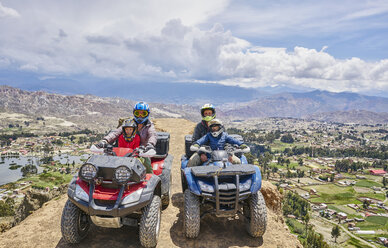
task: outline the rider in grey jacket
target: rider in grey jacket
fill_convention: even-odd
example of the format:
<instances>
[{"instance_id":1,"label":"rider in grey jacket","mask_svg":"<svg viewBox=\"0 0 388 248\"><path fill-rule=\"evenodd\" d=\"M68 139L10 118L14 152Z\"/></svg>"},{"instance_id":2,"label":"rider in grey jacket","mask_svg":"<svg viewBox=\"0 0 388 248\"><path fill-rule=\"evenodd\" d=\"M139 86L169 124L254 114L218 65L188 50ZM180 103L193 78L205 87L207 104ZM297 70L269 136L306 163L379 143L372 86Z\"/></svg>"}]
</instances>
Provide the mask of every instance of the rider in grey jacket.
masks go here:
<instances>
[{"instance_id":1,"label":"rider in grey jacket","mask_svg":"<svg viewBox=\"0 0 388 248\"><path fill-rule=\"evenodd\" d=\"M138 131L140 138L140 145L150 148L154 148L157 142L156 131L153 123L149 119L149 107L147 103L143 102L138 102L133 109L134 119L138 126ZM102 143L113 143L121 135L122 131L122 127L121 126L116 129L112 131L107 135L103 139L103 140L97 145L101 147L105 144Z\"/></svg>"}]
</instances>

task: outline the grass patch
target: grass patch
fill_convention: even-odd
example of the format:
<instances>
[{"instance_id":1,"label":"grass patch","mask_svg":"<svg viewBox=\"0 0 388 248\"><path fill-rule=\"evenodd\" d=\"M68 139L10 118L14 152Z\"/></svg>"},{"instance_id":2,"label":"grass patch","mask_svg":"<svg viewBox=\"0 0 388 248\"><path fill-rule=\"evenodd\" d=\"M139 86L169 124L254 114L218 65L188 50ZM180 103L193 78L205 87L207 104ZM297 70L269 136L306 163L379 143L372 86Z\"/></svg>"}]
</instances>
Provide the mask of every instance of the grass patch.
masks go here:
<instances>
[{"instance_id":1,"label":"grass patch","mask_svg":"<svg viewBox=\"0 0 388 248\"><path fill-rule=\"evenodd\" d=\"M365 187L369 188L374 186L376 187L380 187L384 186L380 183L378 183L374 181L364 180L360 180L356 182L355 186L361 187Z\"/></svg>"},{"instance_id":2,"label":"grass patch","mask_svg":"<svg viewBox=\"0 0 388 248\"><path fill-rule=\"evenodd\" d=\"M330 185L319 185L315 186L303 187L308 191L312 188L316 190L319 197L315 198L310 198L311 202L318 203L320 202L331 203L338 205L345 205L350 203L359 204L361 203L356 198L355 190L351 187L340 187L336 185L332 184L328 184Z\"/></svg>"},{"instance_id":3,"label":"grass patch","mask_svg":"<svg viewBox=\"0 0 388 248\"><path fill-rule=\"evenodd\" d=\"M59 186L66 183L69 183L73 176L74 175L68 174L62 174L59 172L46 172L48 173L43 173L39 175L35 175L24 179L22 180L28 181L32 181L32 187L40 188L44 188L43 189L47 187L52 188L55 186Z\"/></svg>"},{"instance_id":4,"label":"grass patch","mask_svg":"<svg viewBox=\"0 0 388 248\"><path fill-rule=\"evenodd\" d=\"M286 222L290 229L292 233L298 234L299 235L303 234L305 230L305 226L301 223L298 221L294 219L288 218L286 218Z\"/></svg>"},{"instance_id":5,"label":"grass patch","mask_svg":"<svg viewBox=\"0 0 388 248\"><path fill-rule=\"evenodd\" d=\"M360 244L362 243L358 240L352 237L347 241L347 244L353 247L360 248L364 248L365 246L364 244Z\"/></svg>"},{"instance_id":6,"label":"grass patch","mask_svg":"<svg viewBox=\"0 0 388 248\"><path fill-rule=\"evenodd\" d=\"M280 140L274 140L274 141L270 146L272 151L279 151L283 152L285 149L286 148L291 148L297 144L294 143L290 144L281 142Z\"/></svg>"},{"instance_id":7,"label":"grass patch","mask_svg":"<svg viewBox=\"0 0 388 248\"><path fill-rule=\"evenodd\" d=\"M370 216L365 219L365 222L361 222L356 225L359 227L363 230L376 230L380 229L383 230L388 231L388 217L380 216Z\"/></svg>"},{"instance_id":8,"label":"grass patch","mask_svg":"<svg viewBox=\"0 0 388 248\"><path fill-rule=\"evenodd\" d=\"M359 193L358 192L357 197L366 197L376 199L383 201L385 200L385 195L383 194L366 193Z\"/></svg>"}]
</instances>

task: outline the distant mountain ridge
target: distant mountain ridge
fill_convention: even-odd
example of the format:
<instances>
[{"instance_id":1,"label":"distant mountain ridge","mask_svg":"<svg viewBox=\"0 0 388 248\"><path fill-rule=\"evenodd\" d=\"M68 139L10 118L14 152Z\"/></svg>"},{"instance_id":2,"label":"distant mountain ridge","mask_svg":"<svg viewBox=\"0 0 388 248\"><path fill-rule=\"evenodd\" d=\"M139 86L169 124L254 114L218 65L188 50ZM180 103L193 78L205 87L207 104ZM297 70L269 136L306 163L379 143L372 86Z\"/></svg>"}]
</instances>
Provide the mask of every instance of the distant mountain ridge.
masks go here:
<instances>
[{"instance_id":1,"label":"distant mountain ridge","mask_svg":"<svg viewBox=\"0 0 388 248\"><path fill-rule=\"evenodd\" d=\"M0 86L0 112L12 112L35 116L50 116L59 117L78 124L83 127L89 127L92 129L103 129L116 127L118 118L124 118L132 116L132 111L135 101L118 98L104 98L91 95L64 95L49 93L41 91L26 91L7 86ZM169 105L156 103L152 103L152 117L158 118L167 117L179 117L191 120L199 118L199 114L194 107L183 105Z\"/></svg>"},{"instance_id":2,"label":"distant mountain ridge","mask_svg":"<svg viewBox=\"0 0 388 248\"><path fill-rule=\"evenodd\" d=\"M227 109L224 113L226 116L235 117L289 117L300 118L319 113L327 113L339 111L344 111L363 110L373 112L388 112L388 98L367 96L351 93L337 93L315 90L315 91L304 93L286 93L265 97L261 99L242 104L237 107Z\"/></svg>"},{"instance_id":3,"label":"distant mountain ridge","mask_svg":"<svg viewBox=\"0 0 388 248\"><path fill-rule=\"evenodd\" d=\"M320 121L364 123L388 123L388 98L367 96L351 93L335 93L319 90L303 93L283 93L264 97L254 101L216 105L218 118L229 119L277 117L289 117L322 120ZM89 95L65 95L36 91L27 91L7 86L0 86L0 111L20 113L37 116L49 116L60 117L75 123L80 123L84 126L91 125L95 126L112 127L117 123L117 118L130 116L135 101L116 97L112 98ZM189 100L186 104L171 104L160 102L150 102L153 118L164 117L183 118L195 121L200 121L199 105L192 105Z\"/></svg>"}]
</instances>

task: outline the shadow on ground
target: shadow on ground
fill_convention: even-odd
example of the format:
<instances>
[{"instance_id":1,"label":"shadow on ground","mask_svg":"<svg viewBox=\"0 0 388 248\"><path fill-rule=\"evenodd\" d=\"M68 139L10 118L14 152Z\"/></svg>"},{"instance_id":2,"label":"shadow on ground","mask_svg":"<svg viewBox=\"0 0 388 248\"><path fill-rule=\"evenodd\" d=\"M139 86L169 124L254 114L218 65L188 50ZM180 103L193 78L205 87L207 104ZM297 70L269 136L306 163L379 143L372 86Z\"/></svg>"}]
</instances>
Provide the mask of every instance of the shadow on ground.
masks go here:
<instances>
[{"instance_id":1,"label":"shadow on ground","mask_svg":"<svg viewBox=\"0 0 388 248\"><path fill-rule=\"evenodd\" d=\"M259 247L263 245L263 238L253 238L246 232L244 220L238 219L219 218L211 215L206 215L201 219L200 234L196 239L189 239L185 237L183 226L183 193L177 193L172 196L172 205L180 209L177 215L177 220L170 229L170 234L173 244L179 247L218 247L241 246Z\"/></svg>"},{"instance_id":2,"label":"shadow on ground","mask_svg":"<svg viewBox=\"0 0 388 248\"><path fill-rule=\"evenodd\" d=\"M83 247L104 248L109 247L113 248L130 247L141 247L139 240L138 232L138 228L132 227L124 226L118 229L112 228L105 228L99 227L92 225L90 229L86 238L79 244L67 244L62 237L55 248L71 248Z\"/></svg>"}]
</instances>

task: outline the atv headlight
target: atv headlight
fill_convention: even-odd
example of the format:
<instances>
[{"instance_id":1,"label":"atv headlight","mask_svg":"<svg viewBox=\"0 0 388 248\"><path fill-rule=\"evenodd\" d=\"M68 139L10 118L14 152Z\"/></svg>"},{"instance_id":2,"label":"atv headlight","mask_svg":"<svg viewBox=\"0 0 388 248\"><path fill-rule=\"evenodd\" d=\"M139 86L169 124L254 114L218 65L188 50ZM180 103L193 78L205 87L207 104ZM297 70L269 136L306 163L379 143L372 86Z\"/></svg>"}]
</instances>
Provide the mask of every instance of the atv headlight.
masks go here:
<instances>
[{"instance_id":1,"label":"atv headlight","mask_svg":"<svg viewBox=\"0 0 388 248\"><path fill-rule=\"evenodd\" d=\"M116 183L122 184L126 184L129 180L131 176L131 170L126 166L122 165L122 166L117 167L114 173L114 179L118 182Z\"/></svg>"},{"instance_id":2,"label":"atv headlight","mask_svg":"<svg viewBox=\"0 0 388 248\"><path fill-rule=\"evenodd\" d=\"M121 205L129 204L130 203L139 201L140 198L143 191L143 188L141 188L139 189L127 196L122 200Z\"/></svg>"},{"instance_id":3,"label":"atv headlight","mask_svg":"<svg viewBox=\"0 0 388 248\"><path fill-rule=\"evenodd\" d=\"M240 183L239 186L239 191L246 191L250 189L251 187L252 182L251 178L249 179L243 183Z\"/></svg>"},{"instance_id":4,"label":"atv headlight","mask_svg":"<svg viewBox=\"0 0 388 248\"><path fill-rule=\"evenodd\" d=\"M198 180L198 183L200 187L201 191L202 191L213 193L214 192L214 188L213 186L206 183L202 181Z\"/></svg>"},{"instance_id":5,"label":"atv headlight","mask_svg":"<svg viewBox=\"0 0 388 248\"><path fill-rule=\"evenodd\" d=\"M89 202L89 196L77 183L75 191L75 195L77 198L87 202Z\"/></svg>"},{"instance_id":6,"label":"atv headlight","mask_svg":"<svg viewBox=\"0 0 388 248\"><path fill-rule=\"evenodd\" d=\"M97 173L97 169L93 164L87 163L81 166L79 173L79 177L84 180L89 182L93 180L96 177Z\"/></svg>"}]
</instances>

